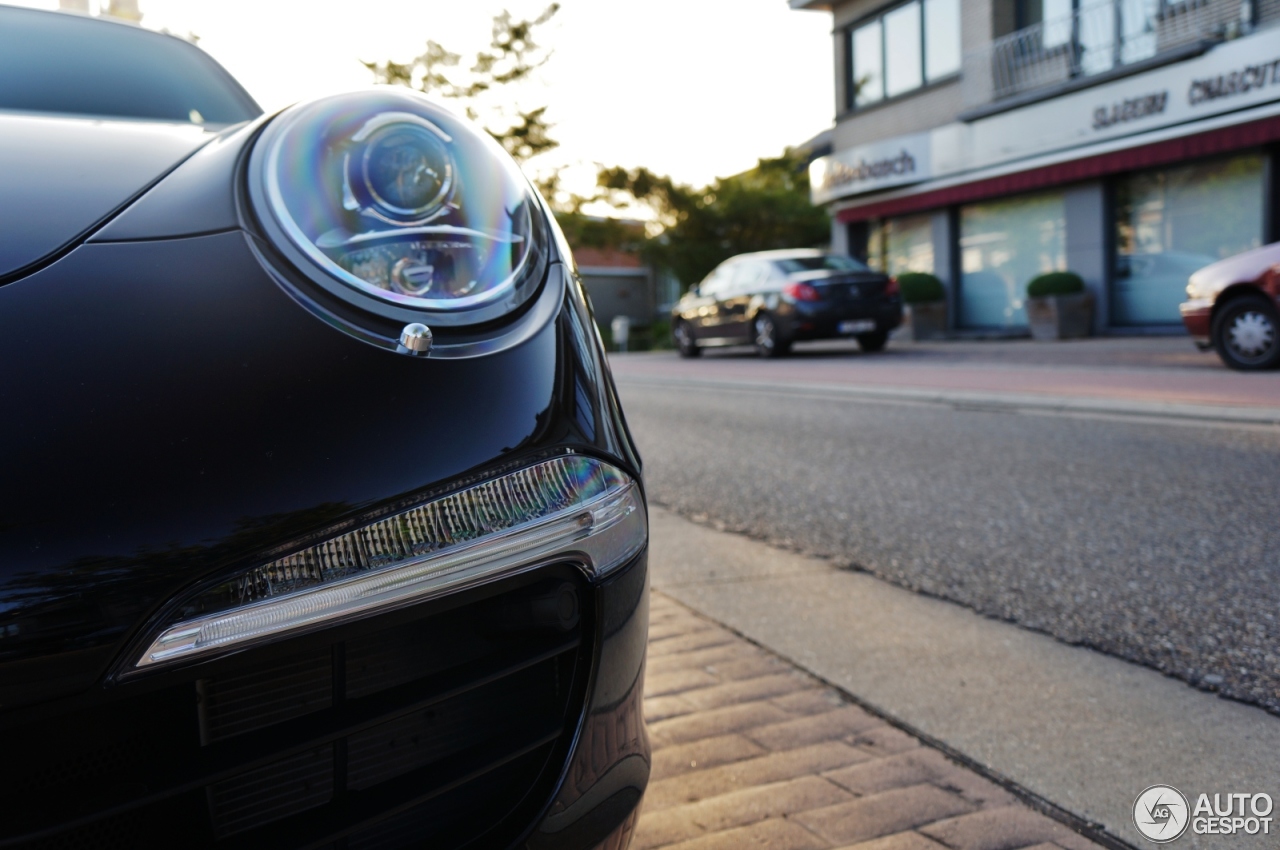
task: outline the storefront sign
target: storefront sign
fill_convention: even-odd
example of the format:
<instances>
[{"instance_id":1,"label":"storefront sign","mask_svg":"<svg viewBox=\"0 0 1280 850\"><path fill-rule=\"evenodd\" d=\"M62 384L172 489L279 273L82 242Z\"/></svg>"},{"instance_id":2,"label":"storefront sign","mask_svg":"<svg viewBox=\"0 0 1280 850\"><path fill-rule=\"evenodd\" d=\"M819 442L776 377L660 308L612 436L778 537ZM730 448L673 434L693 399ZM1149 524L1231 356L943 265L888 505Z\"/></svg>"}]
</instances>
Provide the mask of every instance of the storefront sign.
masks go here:
<instances>
[{"instance_id":1,"label":"storefront sign","mask_svg":"<svg viewBox=\"0 0 1280 850\"><path fill-rule=\"evenodd\" d=\"M1123 100L1115 103L1109 108L1105 106L1096 107L1093 114L1093 129L1100 130L1116 124L1127 122L1153 115L1158 115L1164 113L1168 98L1168 91L1162 91L1158 93Z\"/></svg>"},{"instance_id":2,"label":"storefront sign","mask_svg":"<svg viewBox=\"0 0 1280 850\"><path fill-rule=\"evenodd\" d=\"M846 150L814 161L810 167L810 179L814 203L822 204L832 199L925 180L931 175L930 140L928 134L917 134L898 138L886 143L875 143Z\"/></svg>"},{"instance_id":3,"label":"storefront sign","mask_svg":"<svg viewBox=\"0 0 1280 850\"><path fill-rule=\"evenodd\" d=\"M1280 58L1267 63L1249 66L1237 71L1233 71L1225 75L1193 80L1190 87L1189 96L1190 105L1195 106L1208 101L1245 94L1277 83L1277 69L1280 64Z\"/></svg>"},{"instance_id":4,"label":"storefront sign","mask_svg":"<svg viewBox=\"0 0 1280 850\"><path fill-rule=\"evenodd\" d=\"M845 150L819 160L810 167L813 198L816 204L880 189L1007 165L1037 157L1067 153L1101 141L1114 140L1176 125L1194 134L1199 120L1280 100L1280 40L1273 29L1220 44L1197 57L968 122L954 122L923 133L913 134Z\"/></svg>"},{"instance_id":5,"label":"storefront sign","mask_svg":"<svg viewBox=\"0 0 1280 850\"><path fill-rule=\"evenodd\" d=\"M974 121L964 127L969 140L966 168L982 167L1177 124L1188 124L1212 115L1280 99L1280 47L1273 31L1265 31L1221 44L1197 57Z\"/></svg>"}]
</instances>

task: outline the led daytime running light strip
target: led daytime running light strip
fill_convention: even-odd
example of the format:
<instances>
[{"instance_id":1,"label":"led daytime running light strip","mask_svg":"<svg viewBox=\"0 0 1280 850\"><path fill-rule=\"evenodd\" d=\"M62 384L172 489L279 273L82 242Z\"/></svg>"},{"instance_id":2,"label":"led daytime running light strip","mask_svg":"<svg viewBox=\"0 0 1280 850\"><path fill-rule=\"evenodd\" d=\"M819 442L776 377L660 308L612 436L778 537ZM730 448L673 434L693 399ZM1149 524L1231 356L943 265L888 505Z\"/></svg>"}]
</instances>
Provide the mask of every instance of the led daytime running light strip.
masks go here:
<instances>
[{"instance_id":1,"label":"led daytime running light strip","mask_svg":"<svg viewBox=\"0 0 1280 850\"><path fill-rule=\"evenodd\" d=\"M275 596L269 583L262 600L170 625L153 642L134 665L139 669L229 649L301 629L424 600L512 573L552 556L571 553L596 577L632 559L647 542L647 521L636 483L614 467L586 457L569 456L548 461L436 500L253 570L223 588L259 587L264 575L284 579L285 592ZM299 581L318 585L294 591Z\"/></svg>"}]
</instances>

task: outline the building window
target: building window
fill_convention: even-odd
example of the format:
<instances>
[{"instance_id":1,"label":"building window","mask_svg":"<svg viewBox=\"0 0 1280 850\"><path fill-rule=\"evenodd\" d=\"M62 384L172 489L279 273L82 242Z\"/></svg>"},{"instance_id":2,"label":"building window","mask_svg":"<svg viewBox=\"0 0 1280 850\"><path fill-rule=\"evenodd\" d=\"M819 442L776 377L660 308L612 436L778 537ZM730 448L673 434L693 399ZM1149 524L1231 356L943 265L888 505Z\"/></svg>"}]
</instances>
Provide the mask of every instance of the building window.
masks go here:
<instances>
[{"instance_id":1,"label":"building window","mask_svg":"<svg viewBox=\"0 0 1280 850\"><path fill-rule=\"evenodd\" d=\"M1111 322L1117 325L1177 324L1180 320L1178 306L1184 299L1188 278L1195 270L1223 258L1260 246L1263 240L1264 199L1263 160L1260 155L1247 155L1128 175L1116 183L1116 261L1113 278Z\"/></svg>"},{"instance_id":2,"label":"building window","mask_svg":"<svg viewBox=\"0 0 1280 850\"><path fill-rule=\"evenodd\" d=\"M887 219L873 225L870 236L868 265L891 275L913 272L935 273L933 237L933 214L926 213Z\"/></svg>"},{"instance_id":3,"label":"building window","mask_svg":"<svg viewBox=\"0 0 1280 850\"><path fill-rule=\"evenodd\" d=\"M850 55L849 107L859 108L911 92L925 85L958 73L960 69L960 0L909 0L851 28L848 35L848 47Z\"/></svg>"},{"instance_id":4,"label":"building window","mask_svg":"<svg viewBox=\"0 0 1280 850\"><path fill-rule=\"evenodd\" d=\"M960 298L960 318L963 326L979 328L1015 328L1027 325L1025 308L1026 286L1031 278L1042 272L1065 270L1065 211L1062 193L1046 192L967 206L961 209L960 222L961 277Z\"/></svg>"},{"instance_id":5,"label":"building window","mask_svg":"<svg viewBox=\"0 0 1280 850\"><path fill-rule=\"evenodd\" d=\"M853 30L851 42L853 79L852 88L855 106L864 106L880 101L884 96L883 51L882 23L879 19Z\"/></svg>"}]
</instances>

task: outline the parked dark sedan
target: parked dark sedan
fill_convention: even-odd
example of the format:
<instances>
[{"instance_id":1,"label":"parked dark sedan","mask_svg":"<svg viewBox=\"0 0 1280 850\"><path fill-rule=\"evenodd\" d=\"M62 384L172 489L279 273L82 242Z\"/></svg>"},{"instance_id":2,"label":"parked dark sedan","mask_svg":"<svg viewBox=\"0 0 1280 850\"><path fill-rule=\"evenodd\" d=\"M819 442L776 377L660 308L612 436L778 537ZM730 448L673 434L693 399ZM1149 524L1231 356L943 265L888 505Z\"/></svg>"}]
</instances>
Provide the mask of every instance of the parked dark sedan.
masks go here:
<instances>
[{"instance_id":1,"label":"parked dark sedan","mask_svg":"<svg viewBox=\"0 0 1280 850\"><path fill-rule=\"evenodd\" d=\"M464 120L408 90L384 88L320 99L265 117L241 87L199 49L177 38L86 17L0 7L0 564L0 847L626 847L650 769L641 700L647 628L647 517L639 466L571 258L543 202L496 142Z\"/></svg>"},{"instance_id":2,"label":"parked dark sedan","mask_svg":"<svg viewBox=\"0 0 1280 850\"><path fill-rule=\"evenodd\" d=\"M1280 298L1280 243L1274 243L1217 262L1200 269L1191 275L1186 290L1188 299L1180 305L1181 316L1188 331L1201 348L1213 347L1227 367L1240 370L1272 369L1280 365L1280 317L1276 308Z\"/></svg>"},{"instance_id":3,"label":"parked dark sedan","mask_svg":"<svg viewBox=\"0 0 1280 850\"><path fill-rule=\"evenodd\" d=\"M696 357L704 347L753 344L762 357L784 356L796 341L853 336L863 351L874 352L884 348L890 332L902 322L902 304L896 281L846 256L802 249L769 251L739 255L723 262L706 279L686 293L673 308L672 332L681 356Z\"/></svg>"}]
</instances>

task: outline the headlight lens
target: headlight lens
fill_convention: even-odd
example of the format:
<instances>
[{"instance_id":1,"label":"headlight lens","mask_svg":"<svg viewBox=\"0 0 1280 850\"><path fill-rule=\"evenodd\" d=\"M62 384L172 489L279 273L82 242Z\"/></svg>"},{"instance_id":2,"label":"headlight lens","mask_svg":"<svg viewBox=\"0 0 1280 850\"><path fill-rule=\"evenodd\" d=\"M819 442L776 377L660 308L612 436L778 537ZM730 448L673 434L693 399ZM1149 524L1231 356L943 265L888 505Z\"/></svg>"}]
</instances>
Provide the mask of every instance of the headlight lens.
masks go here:
<instances>
[{"instance_id":1,"label":"headlight lens","mask_svg":"<svg viewBox=\"0 0 1280 850\"><path fill-rule=\"evenodd\" d=\"M493 320L517 308L537 290L545 267L547 237L536 195L507 153L485 132L414 92L389 88L336 96L289 108L268 126L250 158L250 194L259 218L272 236L315 280L349 299L369 298L369 306L431 313L426 323L434 326L467 325Z\"/></svg>"},{"instance_id":2,"label":"headlight lens","mask_svg":"<svg viewBox=\"0 0 1280 850\"><path fill-rule=\"evenodd\" d=\"M625 473L608 464L578 454L553 459L502 476L383 519L233 577L197 594L181 609L134 664L140 668L197 657L416 602L508 575L560 556L579 563L596 578L631 560L647 543L647 519L638 487Z\"/></svg>"}]
</instances>

